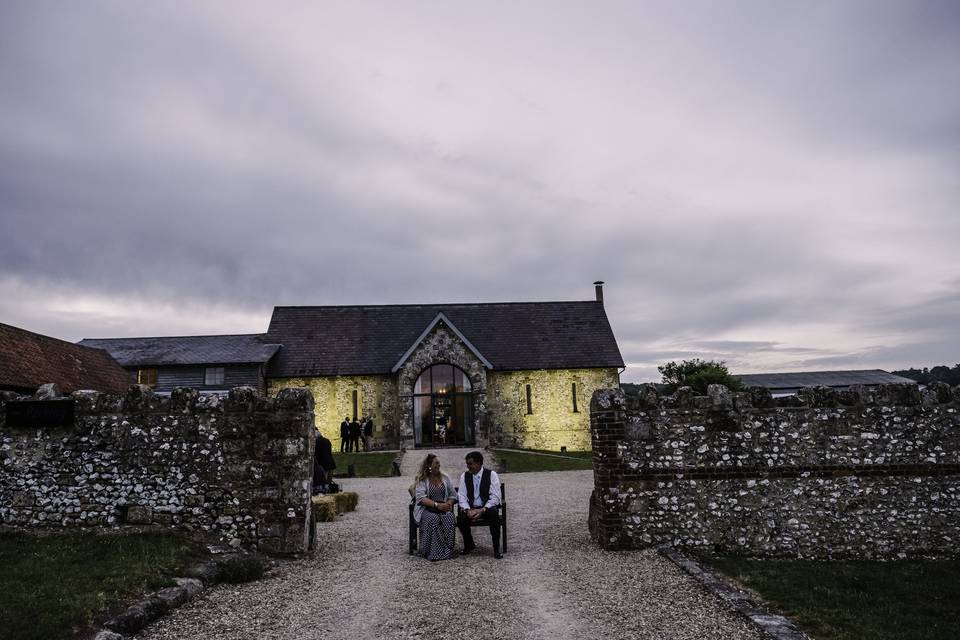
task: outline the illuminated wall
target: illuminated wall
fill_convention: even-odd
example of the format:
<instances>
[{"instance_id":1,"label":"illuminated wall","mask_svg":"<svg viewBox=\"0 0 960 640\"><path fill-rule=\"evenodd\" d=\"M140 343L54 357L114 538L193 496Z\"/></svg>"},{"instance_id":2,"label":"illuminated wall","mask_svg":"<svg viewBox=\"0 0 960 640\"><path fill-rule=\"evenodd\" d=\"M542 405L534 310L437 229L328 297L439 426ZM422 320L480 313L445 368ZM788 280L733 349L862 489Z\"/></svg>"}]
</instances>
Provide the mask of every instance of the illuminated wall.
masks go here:
<instances>
[{"instance_id":1,"label":"illuminated wall","mask_svg":"<svg viewBox=\"0 0 960 640\"><path fill-rule=\"evenodd\" d=\"M334 451L340 451L340 424L346 416L353 417L353 392L357 390L357 416L372 415L374 423L373 448L396 449L399 442L399 416L397 382L395 376L372 375L368 376L353 376L286 378L271 379L267 381L268 395L273 396L286 387L305 387L313 393L315 405L315 424L324 436L331 440Z\"/></svg>"},{"instance_id":2,"label":"illuminated wall","mask_svg":"<svg viewBox=\"0 0 960 640\"><path fill-rule=\"evenodd\" d=\"M476 375L474 396L478 446L490 445L559 451L561 445L570 450L590 450L589 402L594 390L619 386L619 378L616 368L606 369L575 369L504 372L490 371ZM397 375L364 376L285 378L268 380L268 394L272 396L284 387L305 387L313 393L315 404L315 424L332 443L335 451L339 451L340 441L339 426L345 416L352 416L352 393L357 390L358 415L373 414L375 429L373 441L375 449L397 449L402 441L412 448L410 397L400 398ZM428 360L450 362L452 349L443 349L443 356L426 359L411 358L416 364L400 377L405 380L422 368ZM531 386L531 415L526 413L526 387ZM573 409L573 382L577 385L577 413ZM477 367L453 358L457 364L470 370ZM487 422L485 430L480 422Z\"/></svg>"},{"instance_id":3,"label":"illuminated wall","mask_svg":"<svg viewBox=\"0 0 960 640\"><path fill-rule=\"evenodd\" d=\"M489 372L487 376L487 404L491 426L491 437L503 446L533 449L558 450L564 445L569 450L591 450L590 417L590 400L594 390L619 386L619 377L616 368L604 369L573 369L502 372ZM531 413L527 414L526 385L530 385ZM575 413L573 402L573 386L576 382L577 409Z\"/></svg>"}]
</instances>

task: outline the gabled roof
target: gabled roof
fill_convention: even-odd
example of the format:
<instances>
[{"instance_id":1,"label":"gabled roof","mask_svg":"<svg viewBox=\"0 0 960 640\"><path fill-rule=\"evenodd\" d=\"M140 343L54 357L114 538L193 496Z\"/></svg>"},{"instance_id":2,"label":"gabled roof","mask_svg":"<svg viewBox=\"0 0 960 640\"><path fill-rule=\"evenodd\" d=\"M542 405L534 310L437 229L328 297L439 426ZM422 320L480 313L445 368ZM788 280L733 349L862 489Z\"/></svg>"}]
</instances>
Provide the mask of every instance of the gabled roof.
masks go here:
<instances>
[{"instance_id":1,"label":"gabled roof","mask_svg":"<svg viewBox=\"0 0 960 640\"><path fill-rule=\"evenodd\" d=\"M426 327L442 313L488 361L494 370L624 367L623 360L601 302L582 302L550 302L312 307L275 307L267 335L269 341L283 343L283 348L269 366L268 377L387 374L420 337Z\"/></svg>"},{"instance_id":2,"label":"gabled roof","mask_svg":"<svg viewBox=\"0 0 960 640\"><path fill-rule=\"evenodd\" d=\"M268 362L282 345L265 340L263 334L245 334L241 335L223 335L199 336L84 339L79 345L105 349L122 365L126 367L231 364L262 364Z\"/></svg>"},{"instance_id":3,"label":"gabled roof","mask_svg":"<svg viewBox=\"0 0 960 640\"><path fill-rule=\"evenodd\" d=\"M68 393L82 389L88 389L123 394L134 381L130 373L125 370L105 351L72 343L0 323L0 387L16 388L29 392L46 383L56 383L64 393Z\"/></svg>"},{"instance_id":4,"label":"gabled roof","mask_svg":"<svg viewBox=\"0 0 960 640\"><path fill-rule=\"evenodd\" d=\"M894 384L901 383L916 384L915 381L877 369L878 370L827 371L753 374L735 375L745 386L753 386L768 387L771 391L793 389L797 389L807 386L825 386L839 388L843 388L855 385L872 386L882 384Z\"/></svg>"},{"instance_id":5,"label":"gabled roof","mask_svg":"<svg viewBox=\"0 0 960 640\"><path fill-rule=\"evenodd\" d=\"M463 334L460 330L456 328L441 311L437 315L391 369L391 373L398 371L409 357L438 324L445 324L461 341L483 364L487 369L492 369L493 365L489 362Z\"/></svg>"}]
</instances>

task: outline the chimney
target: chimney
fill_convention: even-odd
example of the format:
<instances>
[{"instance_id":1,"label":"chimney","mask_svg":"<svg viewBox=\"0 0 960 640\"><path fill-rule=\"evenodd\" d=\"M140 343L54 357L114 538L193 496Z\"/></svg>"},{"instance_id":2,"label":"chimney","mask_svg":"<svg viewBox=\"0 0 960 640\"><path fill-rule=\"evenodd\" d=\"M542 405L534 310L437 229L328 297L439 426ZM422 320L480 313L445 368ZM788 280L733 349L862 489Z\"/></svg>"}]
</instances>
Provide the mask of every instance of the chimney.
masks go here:
<instances>
[{"instance_id":1,"label":"chimney","mask_svg":"<svg viewBox=\"0 0 960 640\"><path fill-rule=\"evenodd\" d=\"M604 281L595 281L593 284L595 285L596 301L603 304L603 287Z\"/></svg>"}]
</instances>

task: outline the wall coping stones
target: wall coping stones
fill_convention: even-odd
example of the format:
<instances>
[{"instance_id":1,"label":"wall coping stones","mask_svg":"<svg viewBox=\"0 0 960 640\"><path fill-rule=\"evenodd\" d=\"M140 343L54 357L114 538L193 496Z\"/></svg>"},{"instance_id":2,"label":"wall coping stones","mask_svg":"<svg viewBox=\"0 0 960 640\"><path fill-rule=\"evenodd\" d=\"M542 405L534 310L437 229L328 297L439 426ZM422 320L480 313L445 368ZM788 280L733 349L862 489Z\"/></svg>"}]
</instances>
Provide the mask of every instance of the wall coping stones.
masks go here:
<instances>
[{"instance_id":1,"label":"wall coping stones","mask_svg":"<svg viewBox=\"0 0 960 640\"><path fill-rule=\"evenodd\" d=\"M92 640L122 640L136 634L152 622L189 602L205 590L214 586L220 582L217 560L212 559L188 569L188 573L197 577L178 577L173 579L177 586L162 589L154 593L147 594L140 600L104 623L104 627L93 634ZM232 552L236 555L243 555L238 552Z\"/></svg>"},{"instance_id":2,"label":"wall coping stones","mask_svg":"<svg viewBox=\"0 0 960 640\"><path fill-rule=\"evenodd\" d=\"M652 384L640 385L638 393L624 396L625 408L639 410L702 409L724 407L742 409L820 407L824 408L881 405L913 406L943 404L960 401L960 385L953 387L941 382L935 382L921 391L918 385L905 383L879 385L873 388L855 385L845 389L836 389L824 386L803 387L794 395L774 398L766 387L748 387L739 392L730 391L725 385L709 384L707 396L699 396L691 387L681 387L671 395L661 395ZM615 402L605 397L600 402ZM620 390L606 390L614 393Z\"/></svg>"},{"instance_id":3,"label":"wall coping stones","mask_svg":"<svg viewBox=\"0 0 960 640\"><path fill-rule=\"evenodd\" d=\"M768 612L755 602L750 595L732 585L724 578L669 545L662 545L657 547L659 554L668 559L693 578L706 589L736 612L756 625L764 635L775 640L810 640L810 636L802 632L786 617Z\"/></svg>"}]
</instances>

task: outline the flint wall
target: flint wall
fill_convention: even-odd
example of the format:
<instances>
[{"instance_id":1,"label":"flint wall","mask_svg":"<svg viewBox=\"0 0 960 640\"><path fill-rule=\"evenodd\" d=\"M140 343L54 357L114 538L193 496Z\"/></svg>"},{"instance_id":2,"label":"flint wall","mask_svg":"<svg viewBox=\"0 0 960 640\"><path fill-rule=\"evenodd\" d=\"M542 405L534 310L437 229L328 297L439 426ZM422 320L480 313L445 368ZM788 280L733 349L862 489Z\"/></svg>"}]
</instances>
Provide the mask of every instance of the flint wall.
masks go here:
<instances>
[{"instance_id":1,"label":"flint wall","mask_svg":"<svg viewBox=\"0 0 960 640\"><path fill-rule=\"evenodd\" d=\"M79 391L66 398L53 398L48 384L43 393L55 410L71 402L74 415L71 425L49 426L39 410L36 423L23 424L23 413L44 408L35 398L0 394L0 522L6 526L29 528L160 526L189 531L209 541L276 554L303 552L309 545L313 444L313 397L305 389L286 389L267 399L250 387L235 388L225 397L199 394L195 389L178 388L168 397L157 396L146 386L134 385L123 398L96 392ZM18 420L7 420L15 411L21 414Z\"/></svg>"},{"instance_id":2,"label":"flint wall","mask_svg":"<svg viewBox=\"0 0 960 640\"><path fill-rule=\"evenodd\" d=\"M709 396L696 396L687 388L670 397L658 397L653 387L644 387L639 396L625 397L620 390L601 390L593 395L591 413L595 481L590 520L592 535L606 548L638 548L666 543L705 554L724 554L760 557L852 558L957 557L960 550L960 389L938 384L921 391L914 385L888 385L871 390L856 388L840 392L821 387L804 389L796 396L774 399L762 388L736 394L719 385L711 385Z\"/></svg>"}]
</instances>

